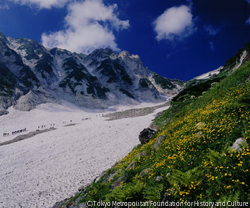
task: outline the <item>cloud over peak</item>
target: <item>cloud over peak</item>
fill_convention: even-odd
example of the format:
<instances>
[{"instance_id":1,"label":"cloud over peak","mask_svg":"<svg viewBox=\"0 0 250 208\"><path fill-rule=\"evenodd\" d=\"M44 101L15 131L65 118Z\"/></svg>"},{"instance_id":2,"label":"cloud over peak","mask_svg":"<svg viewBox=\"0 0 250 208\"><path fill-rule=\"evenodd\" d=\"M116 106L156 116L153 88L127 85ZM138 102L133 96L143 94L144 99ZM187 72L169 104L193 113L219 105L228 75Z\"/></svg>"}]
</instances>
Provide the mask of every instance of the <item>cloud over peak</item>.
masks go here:
<instances>
[{"instance_id":1,"label":"cloud over peak","mask_svg":"<svg viewBox=\"0 0 250 208\"><path fill-rule=\"evenodd\" d=\"M156 39L159 41L165 39L172 40L176 38L180 38L181 39L186 37L193 33L194 28L193 27L193 16L188 6L182 5L183 6L169 8L154 21L154 29L157 34Z\"/></svg>"},{"instance_id":2,"label":"cloud over peak","mask_svg":"<svg viewBox=\"0 0 250 208\"><path fill-rule=\"evenodd\" d=\"M83 2L74 2L68 6L68 13L65 19L66 24L64 30L55 32L50 34L44 33L42 35L42 41L44 45L51 48L54 47L64 48L76 52L88 53L97 48L109 47L114 50L118 51L119 49L115 41L115 37L113 31L114 30L118 31L122 29L127 29L129 26L129 21L127 20L124 21L119 19L114 11L117 9L117 5L115 4L107 6L103 4L102 0L86 0Z\"/></svg>"}]
</instances>

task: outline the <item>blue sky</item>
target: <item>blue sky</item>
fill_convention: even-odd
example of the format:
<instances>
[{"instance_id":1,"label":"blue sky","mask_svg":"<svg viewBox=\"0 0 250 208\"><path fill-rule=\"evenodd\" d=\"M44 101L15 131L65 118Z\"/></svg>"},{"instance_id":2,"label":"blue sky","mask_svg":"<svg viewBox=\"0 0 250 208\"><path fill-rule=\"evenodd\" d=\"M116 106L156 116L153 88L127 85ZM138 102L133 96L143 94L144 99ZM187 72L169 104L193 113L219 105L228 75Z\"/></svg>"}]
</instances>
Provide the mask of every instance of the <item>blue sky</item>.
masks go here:
<instances>
[{"instance_id":1,"label":"blue sky","mask_svg":"<svg viewBox=\"0 0 250 208\"><path fill-rule=\"evenodd\" d=\"M125 50L132 54L138 54L145 66L163 76L169 78L177 78L183 80L188 80L205 72L213 70L224 64L226 60L232 56L250 40L250 0L0 0L0 30L6 35L14 38L21 37L33 39L51 48L55 47L64 48L73 52L89 53L96 48L102 48L109 47L117 52Z\"/></svg>"}]
</instances>

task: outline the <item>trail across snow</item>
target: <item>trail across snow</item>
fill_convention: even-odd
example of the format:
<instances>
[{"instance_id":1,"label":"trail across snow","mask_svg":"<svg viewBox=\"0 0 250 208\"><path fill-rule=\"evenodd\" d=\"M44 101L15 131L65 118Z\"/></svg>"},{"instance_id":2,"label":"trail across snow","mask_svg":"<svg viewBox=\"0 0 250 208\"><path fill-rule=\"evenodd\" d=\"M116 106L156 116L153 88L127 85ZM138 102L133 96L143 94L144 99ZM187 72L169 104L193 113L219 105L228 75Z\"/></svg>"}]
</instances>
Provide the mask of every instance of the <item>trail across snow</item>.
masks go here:
<instances>
[{"instance_id":1,"label":"trail across snow","mask_svg":"<svg viewBox=\"0 0 250 208\"><path fill-rule=\"evenodd\" d=\"M4 141L10 140L18 135L12 136L10 132L26 128L26 133L36 130L45 124L45 128L49 128L51 124L55 124L56 130L43 133L27 139L0 147L0 208L17 208L21 207L30 208L48 208L53 206L56 202L72 196L77 191L80 186L88 184L103 171L109 168L118 161L128 154L139 142L138 136L140 131L149 126L156 113L167 108L167 107L157 109L154 113L145 116L133 118L127 118L111 121L106 121L107 118L101 116L107 112L90 112L71 105L47 104L42 104L35 109L28 112L17 111L12 108L8 109L9 114L0 117L0 143ZM141 107L152 106L152 104L137 105L137 108ZM5 132L11 135L7 137L1 136ZM120 106L119 110L126 109Z\"/></svg>"}]
</instances>

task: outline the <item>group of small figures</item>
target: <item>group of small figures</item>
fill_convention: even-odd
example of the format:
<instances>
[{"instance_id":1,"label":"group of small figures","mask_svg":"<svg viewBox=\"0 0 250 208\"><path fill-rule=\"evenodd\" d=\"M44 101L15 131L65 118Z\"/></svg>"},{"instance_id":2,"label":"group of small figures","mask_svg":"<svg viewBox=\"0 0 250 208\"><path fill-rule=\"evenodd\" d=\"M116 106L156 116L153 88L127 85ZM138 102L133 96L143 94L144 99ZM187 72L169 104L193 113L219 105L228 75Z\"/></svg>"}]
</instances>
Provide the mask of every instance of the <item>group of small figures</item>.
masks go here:
<instances>
[{"instance_id":1,"label":"group of small figures","mask_svg":"<svg viewBox=\"0 0 250 208\"><path fill-rule=\"evenodd\" d=\"M66 121L63 121L63 124L66 124ZM72 120L70 120L70 123L72 123Z\"/></svg>"},{"instance_id":2,"label":"group of small figures","mask_svg":"<svg viewBox=\"0 0 250 208\"><path fill-rule=\"evenodd\" d=\"M91 118L84 118L81 120L89 120Z\"/></svg>"},{"instance_id":3,"label":"group of small figures","mask_svg":"<svg viewBox=\"0 0 250 208\"><path fill-rule=\"evenodd\" d=\"M46 125L45 125L38 126L38 129L42 128L40 129L42 129L46 127ZM51 124L50 123L50 128L54 128L55 124L55 123Z\"/></svg>"},{"instance_id":4,"label":"group of small figures","mask_svg":"<svg viewBox=\"0 0 250 208\"><path fill-rule=\"evenodd\" d=\"M14 132L13 130L12 135L19 133L27 131L26 130L26 128L21 130L15 131ZM42 126L38 126L38 130L37 131L40 129L42 129L46 127L46 125L40 125ZM55 127L55 123L51 124L50 125L50 129ZM5 136L9 136L9 133L3 133L4 138ZM84 118L81 120L88 120L91 118ZM66 121L62 122L65 123L66 123ZM72 120L69 121L72 122Z\"/></svg>"},{"instance_id":5,"label":"group of small figures","mask_svg":"<svg viewBox=\"0 0 250 208\"><path fill-rule=\"evenodd\" d=\"M18 130L16 131L12 131L12 135L19 134L17 133L25 132L26 131L26 127L25 129ZM3 137L8 136L9 136L9 133L3 133Z\"/></svg>"}]
</instances>

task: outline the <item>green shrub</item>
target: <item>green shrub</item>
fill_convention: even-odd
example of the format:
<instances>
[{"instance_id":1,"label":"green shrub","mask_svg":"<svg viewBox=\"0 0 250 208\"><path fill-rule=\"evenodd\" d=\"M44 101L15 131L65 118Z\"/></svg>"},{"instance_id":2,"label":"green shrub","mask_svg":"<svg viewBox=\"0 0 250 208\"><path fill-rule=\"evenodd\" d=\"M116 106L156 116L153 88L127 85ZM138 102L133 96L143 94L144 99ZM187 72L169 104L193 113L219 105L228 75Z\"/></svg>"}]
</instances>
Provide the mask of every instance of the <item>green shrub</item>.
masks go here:
<instances>
[{"instance_id":1,"label":"green shrub","mask_svg":"<svg viewBox=\"0 0 250 208\"><path fill-rule=\"evenodd\" d=\"M176 88L176 87L170 80L170 79L165 78L157 74L154 74L153 77L155 80L156 84L160 85L163 89L171 89L169 90Z\"/></svg>"},{"instance_id":2,"label":"green shrub","mask_svg":"<svg viewBox=\"0 0 250 208\"><path fill-rule=\"evenodd\" d=\"M114 188L114 190L110 193L106 195L106 201L110 201L110 202L114 201L123 202L133 202L139 200L143 197L145 190L146 186L147 185L139 181L134 182L136 183L128 184L129 185Z\"/></svg>"}]
</instances>

